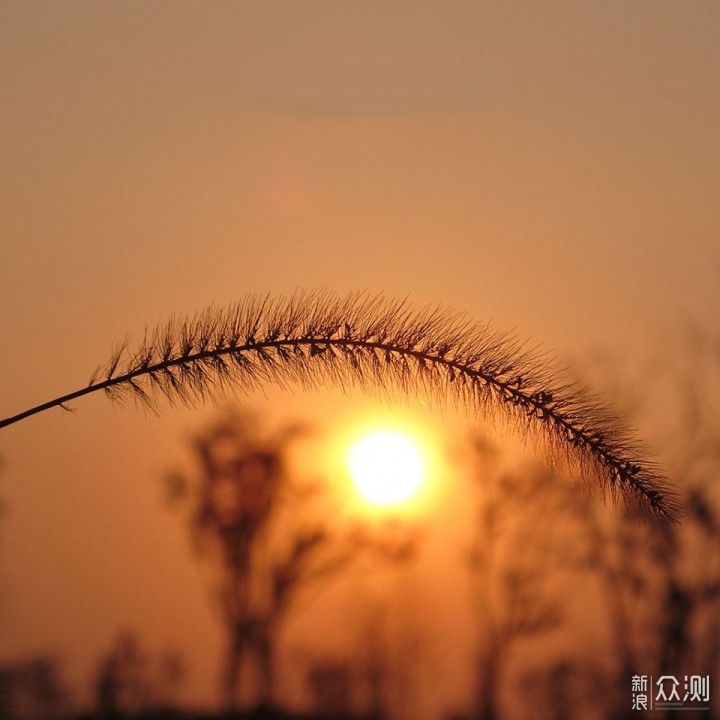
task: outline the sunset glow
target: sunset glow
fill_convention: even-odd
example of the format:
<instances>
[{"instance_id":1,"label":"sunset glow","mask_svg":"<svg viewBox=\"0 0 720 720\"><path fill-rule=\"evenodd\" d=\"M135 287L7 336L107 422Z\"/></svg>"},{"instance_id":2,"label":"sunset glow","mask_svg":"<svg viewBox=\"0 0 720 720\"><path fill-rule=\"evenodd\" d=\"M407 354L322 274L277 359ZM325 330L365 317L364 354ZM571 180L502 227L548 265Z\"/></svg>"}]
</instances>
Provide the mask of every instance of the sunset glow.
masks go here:
<instances>
[{"instance_id":1,"label":"sunset glow","mask_svg":"<svg viewBox=\"0 0 720 720\"><path fill-rule=\"evenodd\" d=\"M0 392L0 720L182 719L405 720L588 718L602 720L689 711L683 720L720 720L720 283L720 132L720 2L320 2L247 2L145 3L0 1L2 202Z\"/></svg>"},{"instance_id":2,"label":"sunset glow","mask_svg":"<svg viewBox=\"0 0 720 720\"><path fill-rule=\"evenodd\" d=\"M357 490L364 499L374 504L384 506L397 504L410 499L420 487L424 469L421 454L416 445L407 437L395 432L377 432L363 438L354 445L349 458L349 465L352 478Z\"/></svg>"}]
</instances>

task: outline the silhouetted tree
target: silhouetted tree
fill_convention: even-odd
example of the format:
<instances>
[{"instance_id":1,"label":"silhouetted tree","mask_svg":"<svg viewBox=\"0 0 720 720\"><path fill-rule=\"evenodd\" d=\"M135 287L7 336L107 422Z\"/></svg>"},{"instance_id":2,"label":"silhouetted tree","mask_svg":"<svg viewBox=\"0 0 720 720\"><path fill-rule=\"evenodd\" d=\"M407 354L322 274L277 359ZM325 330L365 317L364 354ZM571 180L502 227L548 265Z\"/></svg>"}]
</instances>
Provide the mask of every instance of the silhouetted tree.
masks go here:
<instances>
[{"instance_id":1,"label":"silhouetted tree","mask_svg":"<svg viewBox=\"0 0 720 720\"><path fill-rule=\"evenodd\" d=\"M605 555L600 554L596 569L605 580L604 586L610 607L617 607L612 623L618 660L615 687L624 690L633 674L675 675L696 674L713 676L720 668L720 499L717 493L717 480L720 475L720 364L712 338L696 329L691 329L679 353L656 373L655 385L633 408L638 419L652 417L660 403L666 420L657 432L657 443L663 447L666 462L683 495L685 515L681 524L662 526L639 525L628 513L618 515L604 538ZM609 716L620 717L620 707L629 716L627 694L621 691ZM618 399L633 397L629 381L619 382ZM588 528L597 528L597 523L590 522Z\"/></svg>"},{"instance_id":2,"label":"silhouetted tree","mask_svg":"<svg viewBox=\"0 0 720 720\"><path fill-rule=\"evenodd\" d=\"M52 656L34 658L0 667L0 719L5 720L52 720L67 717L71 706L70 693L61 678L58 661Z\"/></svg>"},{"instance_id":3,"label":"silhouetted tree","mask_svg":"<svg viewBox=\"0 0 720 720\"><path fill-rule=\"evenodd\" d=\"M150 699L150 684L147 677L147 657L135 635L127 630L118 635L111 648L100 660L95 683L96 705L103 717L112 718L120 717L124 714L146 708Z\"/></svg>"},{"instance_id":4,"label":"silhouetted tree","mask_svg":"<svg viewBox=\"0 0 720 720\"><path fill-rule=\"evenodd\" d=\"M158 654L149 654L133 631L125 630L117 635L108 651L100 658L93 686L96 708L100 717L110 719L136 715L153 709L169 707L184 672L182 661L177 653L169 651Z\"/></svg>"},{"instance_id":5,"label":"silhouetted tree","mask_svg":"<svg viewBox=\"0 0 720 720\"><path fill-rule=\"evenodd\" d=\"M478 504L473 543L468 557L473 583L472 605L479 624L479 654L477 662L475 706L473 716L479 720L495 720L503 715L499 697L514 646L520 639L556 630L563 618L566 603L559 571L572 567L580 550L572 539L576 518L569 510L577 503L587 503L587 495L578 487L563 482L548 468L528 464L516 469L504 468L500 449L484 437L476 436L471 439L470 475L475 485Z\"/></svg>"},{"instance_id":6,"label":"silhouetted tree","mask_svg":"<svg viewBox=\"0 0 720 720\"><path fill-rule=\"evenodd\" d=\"M556 659L552 659L540 667L525 671L520 678L523 696L529 700L534 720L573 720L587 717L596 718L604 716L608 704L607 695L609 689L607 673L596 662L579 657L563 657Z\"/></svg>"},{"instance_id":7,"label":"silhouetted tree","mask_svg":"<svg viewBox=\"0 0 720 720\"><path fill-rule=\"evenodd\" d=\"M169 498L184 507L197 552L212 566L216 577L215 598L226 632L226 651L223 671L222 696L226 708L237 708L242 692L241 675L251 661L254 665L257 681L257 702L269 707L275 702L276 648L279 631L301 589L341 569L352 557L358 543L336 541L331 534L327 517L314 514L311 505L320 493L319 486L299 482L291 473L287 456L292 444L308 430L299 424L288 424L270 432L257 420L235 411L230 411L193 440L193 450L200 467L195 475L174 474L169 479Z\"/></svg>"},{"instance_id":8,"label":"silhouetted tree","mask_svg":"<svg viewBox=\"0 0 720 720\"><path fill-rule=\"evenodd\" d=\"M617 402L635 420L651 427L654 418L663 418L656 431L656 445L663 448L663 458L682 493L685 516L680 524L651 525L641 522L627 507L610 511L599 501L575 503L573 513L581 519L574 544L579 550L573 566L589 582L595 582L602 611L596 622L608 624L607 647L593 664L581 655L548 666L525 680L536 689L545 682L545 692L541 696L555 701L543 718L564 718L560 696L581 695L608 719L638 716L632 708L631 682L634 675L679 676L690 674L715 676L720 668L720 497L717 492L717 480L720 475L720 364L712 339L694 330L678 355L655 365L638 380L606 360L598 370ZM713 708L709 716L718 717L718 707ZM559 513L554 520L566 522ZM593 683L581 681L592 675Z\"/></svg>"}]
</instances>

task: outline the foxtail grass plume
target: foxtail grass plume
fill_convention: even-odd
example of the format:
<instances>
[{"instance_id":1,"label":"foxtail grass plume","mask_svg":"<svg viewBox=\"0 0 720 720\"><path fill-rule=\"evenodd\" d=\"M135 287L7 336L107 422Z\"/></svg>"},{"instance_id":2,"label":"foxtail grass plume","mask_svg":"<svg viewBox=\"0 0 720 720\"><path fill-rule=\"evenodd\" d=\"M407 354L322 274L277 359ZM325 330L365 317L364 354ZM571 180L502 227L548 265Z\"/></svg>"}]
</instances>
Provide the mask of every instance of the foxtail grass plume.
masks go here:
<instances>
[{"instance_id":1,"label":"foxtail grass plume","mask_svg":"<svg viewBox=\"0 0 720 720\"><path fill-rule=\"evenodd\" d=\"M227 308L211 307L191 317L174 318L148 333L138 348L132 351L126 341L117 347L107 364L97 369L85 387L0 421L0 429L51 407L68 408L67 403L101 389L114 402L131 398L157 412L162 399L191 405L231 393L247 393L269 383L281 386L358 388L387 396L414 395L442 401L451 400L481 420L504 423L546 450L568 470L596 483L614 499L621 497L631 508L658 519L677 520L680 507L675 492L658 467L644 457L638 443L617 416L576 385L563 380L555 366L546 359L526 350L511 337L440 306L415 310L407 303L359 293L342 297L324 292L300 292L288 298L248 297Z\"/></svg>"}]
</instances>

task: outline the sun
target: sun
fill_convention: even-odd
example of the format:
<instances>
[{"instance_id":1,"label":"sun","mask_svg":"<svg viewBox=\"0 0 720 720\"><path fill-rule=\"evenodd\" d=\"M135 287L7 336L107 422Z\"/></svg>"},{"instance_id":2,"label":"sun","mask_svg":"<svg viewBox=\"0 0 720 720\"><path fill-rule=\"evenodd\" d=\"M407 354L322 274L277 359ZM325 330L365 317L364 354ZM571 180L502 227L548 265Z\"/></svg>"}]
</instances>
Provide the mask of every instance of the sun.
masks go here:
<instances>
[{"instance_id":1,"label":"sun","mask_svg":"<svg viewBox=\"0 0 720 720\"><path fill-rule=\"evenodd\" d=\"M349 456L349 466L352 480L361 496L370 503L381 506L395 505L408 500L419 490L424 472L422 456L416 444L406 436L393 431L381 431L365 436L354 445Z\"/></svg>"}]
</instances>

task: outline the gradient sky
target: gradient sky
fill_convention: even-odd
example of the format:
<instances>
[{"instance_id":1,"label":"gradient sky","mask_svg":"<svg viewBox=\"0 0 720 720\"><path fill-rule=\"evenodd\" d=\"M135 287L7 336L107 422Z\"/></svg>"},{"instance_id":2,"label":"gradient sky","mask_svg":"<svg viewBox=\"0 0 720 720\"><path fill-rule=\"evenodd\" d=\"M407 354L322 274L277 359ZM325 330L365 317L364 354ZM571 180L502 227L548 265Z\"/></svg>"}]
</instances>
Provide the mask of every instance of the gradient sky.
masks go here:
<instances>
[{"instance_id":1,"label":"gradient sky","mask_svg":"<svg viewBox=\"0 0 720 720\"><path fill-rule=\"evenodd\" d=\"M0 6L0 143L3 171L0 175L0 304L2 319L0 416L8 415L85 384L92 369L107 359L112 343L169 315L232 301L248 292L290 293L297 288L362 289L455 307L571 358L602 347L622 358L665 339L689 321L716 324L720 263L720 4L705 2L407 2L23 2ZM81 401L74 416L53 412L2 431L0 489L10 511L0 526L0 657L54 648L67 659L69 678L83 682L97 653L123 624L133 624L158 647L180 639L190 654L219 640L181 526L161 504L160 480L205 412L169 411L159 421L129 407L118 411L100 397ZM254 399L260 411L318 413L335 424L352 421L356 400L271 395ZM187 616L206 618L187 628ZM182 599L167 599L182 584Z\"/></svg>"}]
</instances>

